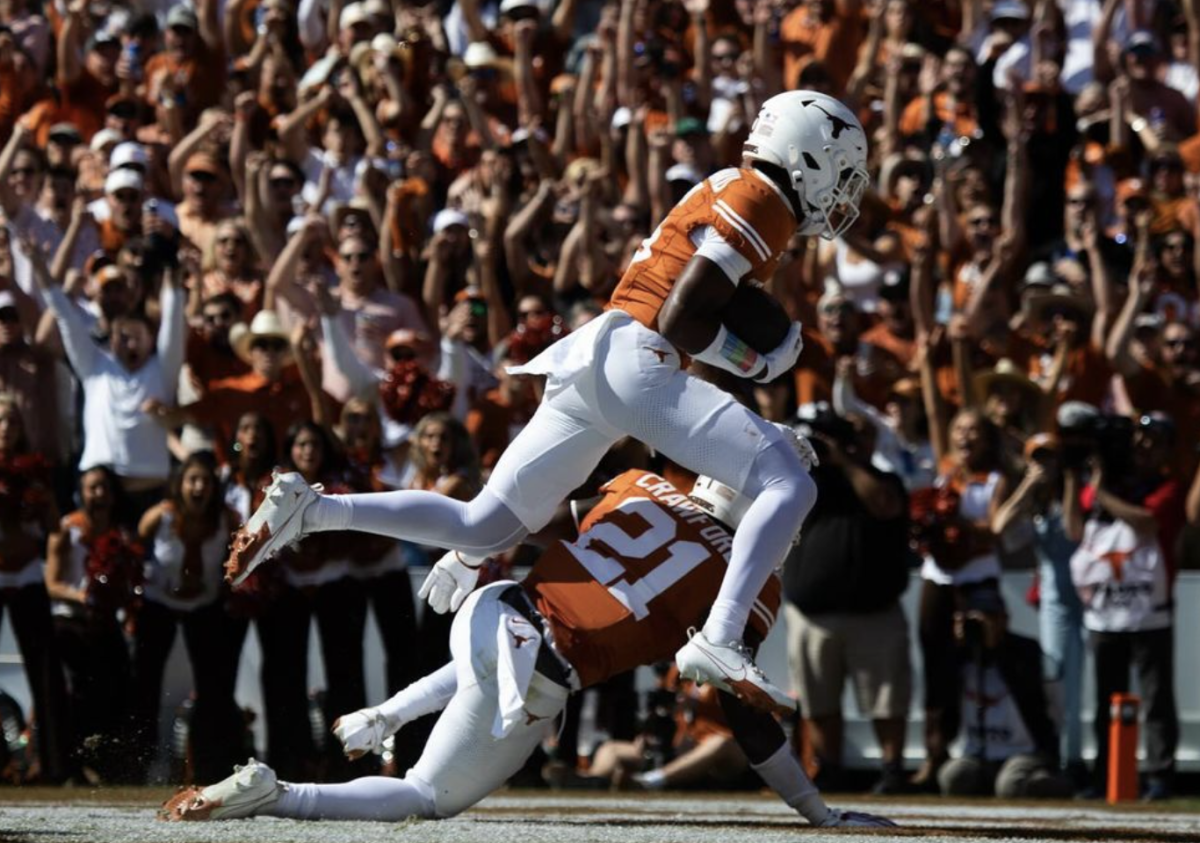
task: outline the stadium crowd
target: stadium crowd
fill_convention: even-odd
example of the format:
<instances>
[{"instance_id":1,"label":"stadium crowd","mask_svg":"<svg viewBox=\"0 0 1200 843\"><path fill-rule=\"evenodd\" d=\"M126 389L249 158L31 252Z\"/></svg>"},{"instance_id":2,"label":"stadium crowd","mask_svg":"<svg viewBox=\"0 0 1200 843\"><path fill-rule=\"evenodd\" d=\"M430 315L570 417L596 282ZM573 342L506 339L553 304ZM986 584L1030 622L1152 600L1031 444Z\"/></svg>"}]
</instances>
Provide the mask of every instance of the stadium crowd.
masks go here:
<instances>
[{"instance_id":1,"label":"stadium crowd","mask_svg":"<svg viewBox=\"0 0 1200 843\"><path fill-rule=\"evenodd\" d=\"M252 624L261 644L266 758L282 778L340 780L377 768L376 757L348 763L331 740L318 747L310 721L307 637L314 617L325 664L324 722L366 705L362 639L370 605L381 630L389 695L446 660L448 619L427 611L418 625L407 567L432 563L441 551L354 534L312 535L234 592L221 581L229 534L251 513L274 467L297 471L327 492L418 488L468 500L537 405L540 383L505 373L601 312L616 282L672 206L708 174L739 163L742 143L763 99L780 90L815 89L843 98L867 126L874 183L857 224L835 242L796 236L767 287L806 328L796 370L764 387L719 380L772 420L792 421L818 445L820 498L783 573L793 680L823 789L840 775L842 684L851 677L859 707L875 724L884 763L879 789L1041 795L1103 791L1109 698L1137 673L1146 708L1146 795L1170 795L1178 730L1173 688L1172 579L1198 552L1190 531L1200 520L1200 132L1200 7L1161 0L558 0L197 0L195 7L158 0L4 0L0 13L0 610L8 612L32 692L37 764L8 778L145 782L155 753L165 663L181 627L194 680L189 769L197 780L217 780L246 755L247 726L233 696L242 644ZM672 755L694 751L729 775L744 770L717 711L696 727L697 693L683 690L687 739L639 737L631 682L614 682L603 695L614 745L597 754L590 776L651 788L703 778ZM927 760L910 780L902 765L912 681L900 595L918 568ZM1040 643L1008 633L997 580L1006 568L1037 569ZM685 485L688 474L629 441L612 450L581 496L630 467L650 467ZM1098 761L1084 772L1080 712L1084 646L1094 650ZM494 564L493 579L573 529L564 517ZM558 783L582 771L567 730L553 772ZM420 751L420 729L397 736L397 767ZM1047 673L1030 677L1040 644ZM964 757L949 758L961 730Z\"/></svg>"}]
</instances>

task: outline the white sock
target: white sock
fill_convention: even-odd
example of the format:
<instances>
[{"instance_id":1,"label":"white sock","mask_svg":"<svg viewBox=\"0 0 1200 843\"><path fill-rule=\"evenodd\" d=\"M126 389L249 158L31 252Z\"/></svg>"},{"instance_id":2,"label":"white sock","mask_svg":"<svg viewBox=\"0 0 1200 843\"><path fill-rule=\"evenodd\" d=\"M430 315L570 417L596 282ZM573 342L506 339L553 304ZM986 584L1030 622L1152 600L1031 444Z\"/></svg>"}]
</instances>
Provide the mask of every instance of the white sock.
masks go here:
<instances>
[{"instance_id":1,"label":"white sock","mask_svg":"<svg viewBox=\"0 0 1200 843\"><path fill-rule=\"evenodd\" d=\"M789 746L785 743L767 760L752 767L769 787L778 794L783 801L798 812L814 825L818 825L828 816L829 810L815 786L808 777Z\"/></svg>"},{"instance_id":2,"label":"white sock","mask_svg":"<svg viewBox=\"0 0 1200 843\"><path fill-rule=\"evenodd\" d=\"M348 495L322 495L305 510L303 516L302 529L305 534L326 531L347 530L350 526L352 515L352 504Z\"/></svg>"},{"instance_id":3,"label":"white sock","mask_svg":"<svg viewBox=\"0 0 1200 843\"><path fill-rule=\"evenodd\" d=\"M751 606L777 566L783 562L804 519L816 501L816 486L808 475L796 472L796 459L789 444L780 442L759 452L752 467L751 485L744 490L754 501L747 509L733 537L729 564L704 629L706 639L715 644L742 641Z\"/></svg>"},{"instance_id":4,"label":"white sock","mask_svg":"<svg viewBox=\"0 0 1200 843\"><path fill-rule=\"evenodd\" d=\"M641 773L633 774L632 779L644 788L650 790L661 790L665 788L667 783L667 777L664 771L660 769L656 769Z\"/></svg>"},{"instance_id":5,"label":"white sock","mask_svg":"<svg viewBox=\"0 0 1200 843\"><path fill-rule=\"evenodd\" d=\"M505 550L518 543L529 531L503 502L486 488L470 502L459 501L437 493L413 490L345 495L324 495L307 508L303 517L303 532L308 533L338 530L350 530L405 540L436 547L450 547L484 556Z\"/></svg>"},{"instance_id":6,"label":"white sock","mask_svg":"<svg viewBox=\"0 0 1200 843\"><path fill-rule=\"evenodd\" d=\"M724 599L717 599L713 604L702 631L710 643L723 644L742 641L750 609L750 604L740 605L735 601Z\"/></svg>"},{"instance_id":7,"label":"white sock","mask_svg":"<svg viewBox=\"0 0 1200 843\"><path fill-rule=\"evenodd\" d=\"M451 662L434 672L413 683L377 707L394 731L422 716L444 709L456 691L457 681L455 665Z\"/></svg>"},{"instance_id":8,"label":"white sock","mask_svg":"<svg viewBox=\"0 0 1200 843\"><path fill-rule=\"evenodd\" d=\"M263 811L263 815L304 820L341 820L398 821L412 817L433 818L436 812L431 793L416 783L408 780L374 776L360 778L344 784L330 784L284 783L284 791L273 805Z\"/></svg>"}]
</instances>

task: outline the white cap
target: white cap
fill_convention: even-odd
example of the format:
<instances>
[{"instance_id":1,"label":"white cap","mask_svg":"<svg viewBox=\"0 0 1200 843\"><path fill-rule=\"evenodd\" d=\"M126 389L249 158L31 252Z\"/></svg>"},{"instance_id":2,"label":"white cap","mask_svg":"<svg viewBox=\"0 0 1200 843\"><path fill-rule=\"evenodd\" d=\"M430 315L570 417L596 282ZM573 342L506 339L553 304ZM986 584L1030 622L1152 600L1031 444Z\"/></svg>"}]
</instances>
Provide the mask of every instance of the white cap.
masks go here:
<instances>
[{"instance_id":1,"label":"white cap","mask_svg":"<svg viewBox=\"0 0 1200 843\"><path fill-rule=\"evenodd\" d=\"M352 2L343 7L339 17L339 29L348 29L359 23L363 23L368 21L368 13L363 3L359 2Z\"/></svg>"},{"instance_id":2,"label":"white cap","mask_svg":"<svg viewBox=\"0 0 1200 843\"><path fill-rule=\"evenodd\" d=\"M497 54L494 48L487 41L477 41L469 44L463 54L463 62L469 68L478 68L491 66L497 60Z\"/></svg>"},{"instance_id":3,"label":"white cap","mask_svg":"<svg viewBox=\"0 0 1200 843\"><path fill-rule=\"evenodd\" d=\"M392 13L391 9L388 4L382 0L366 0L363 4L364 11L367 16L372 16L391 17Z\"/></svg>"},{"instance_id":4,"label":"white cap","mask_svg":"<svg viewBox=\"0 0 1200 843\"><path fill-rule=\"evenodd\" d=\"M447 208L440 211L435 215L433 223L433 233L438 233L453 225L469 226L470 221L468 216L460 210Z\"/></svg>"},{"instance_id":5,"label":"white cap","mask_svg":"<svg viewBox=\"0 0 1200 843\"><path fill-rule=\"evenodd\" d=\"M502 0L499 10L501 15L505 14L515 9L525 7L531 7L541 11L541 4L535 0Z\"/></svg>"},{"instance_id":6,"label":"white cap","mask_svg":"<svg viewBox=\"0 0 1200 843\"><path fill-rule=\"evenodd\" d=\"M14 296L9 290L5 289L6 290L0 290L0 309L8 308L16 306L16 301Z\"/></svg>"},{"instance_id":7,"label":"white cap","mask_svg":"<svg viewBox=\"0 0 1200 843\"><path fill-rule=\"evenodd\" d=\"M105 194L112 194L124 189L133 189L141 192L145 186L141 174L129 168L113 169L105 179Z\"/></svg>"},{"instance_id":8,"label":"white cap","mask_svg":"<svg viewBox=\"0 0 1200 843\"><path fill-rule=\"evenodd\" d=\"M732 488L706 476L699 476L689 494L710 516L732 530L736 530L752 501Z\"/></svg>"},{"instance_id":9,"label":"white cap","mask_svg":"<svg viewBox=\"0 0 1200 843\"><path fill-rule=\"evenodd\" d=\"M614 110L610 126L614 129L619 129L629 125L632 120L632 113L631 109L625 106L621 106Z\"/></svg>"},{"instance_id":10,"label":"white cap","mask_svg":"<svg viewBox=\"0 0 1200 843\"><path fill-rule=\"evenodd\" d=\"M115 130L106 128L98 131L93 135L90 144L91 150L97 152L102 150L106 146L114 143L119 144L122 140L123 136Z\"/></svg>"},{"instance_id":11,"label":"white cap","mask_svg":"<svg viewBox=\"0 0 1200 843\"><path fill-rule=\"evenodd\" d=\"M110 169L115 170L123 167L136 166L140 167L144 170L148 165L148 155L144 146L134 142L123 142L114 148L109 159Z\"/></svg>"},{"instance_id":12,"label":"white cap","mask_svg":"<svg viewBox=\"0 0 1200 843\"><path fill-rule=\"evenodd\" d=\"M665 178L666 182L680 181L684 181L693 186L703 181L703 177L692 165L684 163L680 163L672 166L666 171Z\"/></svg>"},{"instance_id":13,"label":"white cap","mask_svg":"<svg viewBox=\"0 0 1200 843\"><path fill-rule=\"evenodd\" d=\"M380 33L375 36L370 43L370 48L375 52L386 54L391 54L397 49L398 44L394 37L388 33Z\"/></svg>"},{"instance_id":14,"label":"white cap","mask_svg":"<svg viewBox=\"0 0 1200 843\"><path fill-rule=\"evenodd\" d=\"M1030 13L1028 8L1023 3L1018 0L999 0L993 6L990 15L990 20L1009 19L1026 20L1030 20Z\"/></svg>"}]
</instances>

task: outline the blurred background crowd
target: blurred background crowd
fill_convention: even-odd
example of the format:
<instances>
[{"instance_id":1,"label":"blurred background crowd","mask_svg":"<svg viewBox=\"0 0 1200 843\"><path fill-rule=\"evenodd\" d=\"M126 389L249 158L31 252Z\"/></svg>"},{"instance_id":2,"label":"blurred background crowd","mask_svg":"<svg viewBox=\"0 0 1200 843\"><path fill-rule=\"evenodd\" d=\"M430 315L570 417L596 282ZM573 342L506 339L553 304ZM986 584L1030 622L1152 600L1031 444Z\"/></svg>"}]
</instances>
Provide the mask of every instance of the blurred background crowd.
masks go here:
<instances>
[{"instance_id":1,"label":"blurred background crowd","mask_svg":"<svg viewBox=\"0 0 1200 843\"><path fill-rule=\"evenodd\" d=\"M390 694L446 659L447 619L414 611L408 568L434 562L441 550L330 532L307 539L234 593L220 582L228 536L252 511L273 468L296 470L328 492L420 488L468 500L538 404L540 383L504 373L598 314L634 253L678 199L716 169L734 165L760 102L780 89L813 88L845 99L868 129L874 184L857 225L834 243L796 237L768 287L807 328L795 372L757 390L726 382L770 419L794 422L818 444L820 500L784 570L790 665L818 785L840 785L845 683L880 741L880 791L1062 795L1103 789L1109 696L1137 675L1146 714L1145 795L1169 796L1179 729L1173 690L1172 578L1197 557L1200 271L1200 10L1189 0L606 0L197 0L0 0L0 608L11 620L32 694L33 745L7 758L7 780L141 782L151 775L166 661L181 630L194 680L179 774L213 781L247 755L247 723L232 690L249 627L261 643L266 759L283 779L342 779L378 768L378 758L348 764L323 738L333 717L366 705L364 670L385 670ZM710 700L664 676L662 691L639 703L629 681L605 689L597 715L613 742L577 759L569 727L545 769L552 782L654 787L738 777L746 768ZM1004 569L1036 569L1040 641L1011 634L997 584ZM581 494L634 465L687 477L632 441L615 448ZM1085 646L1093 650L1098 761L1082 765L1081 690ZM567 517L494 564L493 577L534 561L539 545L571 534ZM925 705L925 763L904 769L904 731L914 699ZM315 618L327 688L311 701L306 642ZM363 667L368 606L378 623L387 663ZM421 729L403 731L391 762L402 773L421 746ZM920 617L906 619L897 602L917 570ZM918 630L924 688L912 688L908 628Z\"/></svg>"}]
</instances>

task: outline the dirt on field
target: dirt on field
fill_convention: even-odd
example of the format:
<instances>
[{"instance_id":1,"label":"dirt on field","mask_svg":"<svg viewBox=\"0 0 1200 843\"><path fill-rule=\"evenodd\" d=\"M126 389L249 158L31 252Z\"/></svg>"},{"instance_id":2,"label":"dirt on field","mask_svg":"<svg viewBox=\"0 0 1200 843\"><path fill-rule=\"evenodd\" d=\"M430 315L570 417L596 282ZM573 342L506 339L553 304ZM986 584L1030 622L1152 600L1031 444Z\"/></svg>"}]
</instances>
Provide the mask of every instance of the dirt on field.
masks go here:
<instances>
[{"instance_id":1,"label":"dirt on field","mask_svg":"<svg viewBox=\"0 0 1200 843\"><path fill-rule=\"evenodd\" d=\"M901 825L894 829L813 829L771 796L717 794L609 795L508 791L451 820L396 823L306 822L268 818L217 823L171 824L155 821L155 808L174 791L160 788L68 789L0 788L0 841L7 843L135 843L150 841L171 843L351 843L398 840L426 843L761 843L829 843L851 839L882 843L929 838L939 843L1089 841L1116 841L1120 843L1200 843L1200 813L1136 806L1114 810L1091 803L1017 803L982 800L948 802L934 798L885 799L829 798L831 804L889 816Z\"/></svg>"}]
</instances>

